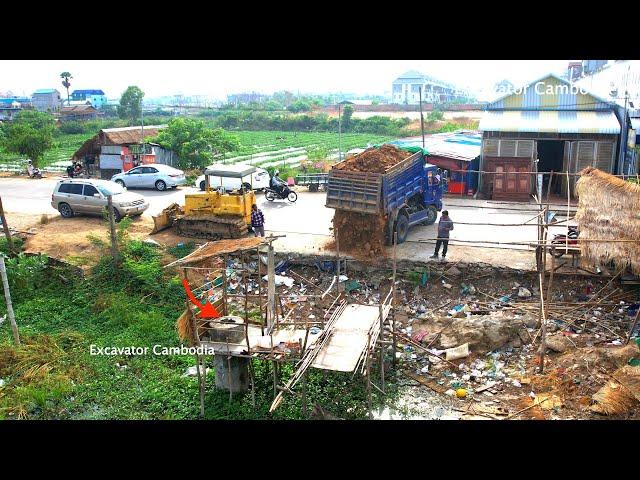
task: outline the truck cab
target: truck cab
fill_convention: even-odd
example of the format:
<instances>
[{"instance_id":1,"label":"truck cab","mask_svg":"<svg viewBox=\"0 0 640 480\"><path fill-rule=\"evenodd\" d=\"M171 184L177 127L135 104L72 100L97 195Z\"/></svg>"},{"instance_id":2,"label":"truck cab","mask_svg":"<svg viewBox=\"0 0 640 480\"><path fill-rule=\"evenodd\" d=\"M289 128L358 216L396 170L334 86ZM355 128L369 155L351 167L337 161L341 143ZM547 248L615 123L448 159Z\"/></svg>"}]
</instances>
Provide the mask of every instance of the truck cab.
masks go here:
<instances>
[{"instance_id":1,"label":"truck cab","mask_svg":"<svg viewBox=\"0 0 640 480\"><path fill-rule=\"evenodd\" d=\"M404 195L404 201L399 203L388 211L387 230L387 243L392 244L394 233L397 234L397 243L403 243L406 239L410 227L417 225L430 225L436 222L439 211L443 209L442 199L444 183L444 179L438 167L432 164L424 163L419 181L420 189L411 195Z\"/></svg>"}]
</instances>

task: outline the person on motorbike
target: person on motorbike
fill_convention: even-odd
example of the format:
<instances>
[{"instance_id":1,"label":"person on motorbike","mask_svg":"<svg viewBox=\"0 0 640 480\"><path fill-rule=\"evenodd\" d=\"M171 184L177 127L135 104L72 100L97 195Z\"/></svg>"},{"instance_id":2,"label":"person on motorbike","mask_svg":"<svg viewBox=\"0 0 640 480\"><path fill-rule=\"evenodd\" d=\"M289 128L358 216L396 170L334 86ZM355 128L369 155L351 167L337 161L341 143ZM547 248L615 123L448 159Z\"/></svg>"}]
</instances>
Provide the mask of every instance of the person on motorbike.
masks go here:
<instances>
[{"instance_id":1,"label":"person on motorbike","mask_svg":"<svg viewBox=\"0 0 640 480\"><path fill-rule=\"evenodd\" d=\"M270 187L274 190L282 197L284 197L285 187L286 189L287 185L279 176L280 172L276 170L274 175L271 179L270 183Z\"/></svg>"},{"instance_id":2,"label":"person on motorbike","mask_svg":"<svg viewBox=\"0 0 640 480\"><path fill-rule=\"evenodd\" d=\"M31 160L29 160L27 169L29 177L34 178L41 176L40 170L38 168L34 167Z\"/></svg>"}]
</instances>

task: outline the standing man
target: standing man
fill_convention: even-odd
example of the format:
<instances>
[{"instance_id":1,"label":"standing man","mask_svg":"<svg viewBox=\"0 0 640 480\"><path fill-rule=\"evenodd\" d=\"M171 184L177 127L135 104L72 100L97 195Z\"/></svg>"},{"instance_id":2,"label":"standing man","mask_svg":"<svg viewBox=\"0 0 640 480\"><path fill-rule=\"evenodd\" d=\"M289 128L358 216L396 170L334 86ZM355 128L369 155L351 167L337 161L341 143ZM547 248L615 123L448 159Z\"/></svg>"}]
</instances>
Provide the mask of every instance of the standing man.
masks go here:
<instances>
[{"instance_id":1,"label":"standing man","mask_svg":"<svg viewBox=\"0 0 640 480\"><path fill-rule=\"evenodd\" d=\"M435 248L435 253L429 258L437 259L441 244L443 247L442 259L444 260L446 256L447 252L449 237L449 232L453 230L454 226L452 221L448 215L448 210L443 210L440 220L438 224L438 235Z\"/></svg>"},{"instance_id":2,"label":"standing man","mask_svg":"<svg viewBox=\"0 0 640 480\"><path fill-rule=\"evenodd\" d=\"M254 233L256 237L260 236L265 237L264 224L264 217L262 211L258 209L256 204L252 204L251 223L253 230L254 228Z\"/></svg>"}]
</instances>

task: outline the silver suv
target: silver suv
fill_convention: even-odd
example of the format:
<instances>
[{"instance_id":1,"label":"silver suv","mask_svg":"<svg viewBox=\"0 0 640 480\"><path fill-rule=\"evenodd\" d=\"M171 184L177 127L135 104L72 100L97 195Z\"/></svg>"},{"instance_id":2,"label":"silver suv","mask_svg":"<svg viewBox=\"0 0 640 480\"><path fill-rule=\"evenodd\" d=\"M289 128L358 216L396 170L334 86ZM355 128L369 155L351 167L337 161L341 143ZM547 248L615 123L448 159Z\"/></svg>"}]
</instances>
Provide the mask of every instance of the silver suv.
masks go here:
<instances>
[{"instance_id":1,"label":"silver suv","mask_svg":"<svg viewBox=\"0 0 640 480\"><path fill-rule=\"evenodd\" d=\"M115 220L119 221L123 216L133 216L142 214L149 206L148 201L141 195L132 192L128 192L126 188L122 187L114 182L104 180L82 179L66 179L58 182L53 192L51 204L53 208L57 209L64 218L69 218L77 214L87 214L102 215L108 204L107 196L111 195L114 208Z\"/></svg>"}]
</instances>

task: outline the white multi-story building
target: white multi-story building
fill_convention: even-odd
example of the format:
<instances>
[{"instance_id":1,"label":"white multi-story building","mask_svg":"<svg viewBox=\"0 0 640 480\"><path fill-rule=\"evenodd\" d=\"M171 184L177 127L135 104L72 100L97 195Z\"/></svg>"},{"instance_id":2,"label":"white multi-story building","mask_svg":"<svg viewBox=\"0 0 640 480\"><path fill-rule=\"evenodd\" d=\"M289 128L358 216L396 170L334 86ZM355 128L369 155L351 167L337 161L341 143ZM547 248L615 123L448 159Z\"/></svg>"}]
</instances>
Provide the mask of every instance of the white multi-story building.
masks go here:
<instances>
[{"instance_id":1,"label":"white multi-story building","mask_svg":"<svg viewBox=\"0 0 640 480\"><path fill-rule=\"evenodd\" d=\"M422 101L429 103L442 103L466 98L467 94L458 89L454 85L436 79L414 70L411 70L401 75L392 82L392 103L397 104L404 104L415 105L419 103L420 99L420 88L422 88Z\"/></svg>"}]
</instances>

